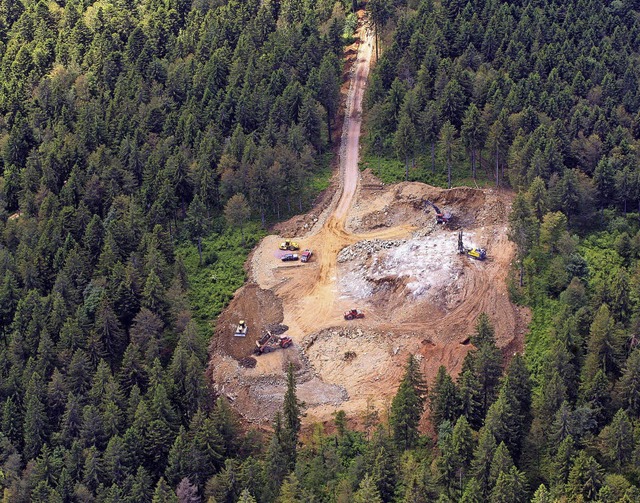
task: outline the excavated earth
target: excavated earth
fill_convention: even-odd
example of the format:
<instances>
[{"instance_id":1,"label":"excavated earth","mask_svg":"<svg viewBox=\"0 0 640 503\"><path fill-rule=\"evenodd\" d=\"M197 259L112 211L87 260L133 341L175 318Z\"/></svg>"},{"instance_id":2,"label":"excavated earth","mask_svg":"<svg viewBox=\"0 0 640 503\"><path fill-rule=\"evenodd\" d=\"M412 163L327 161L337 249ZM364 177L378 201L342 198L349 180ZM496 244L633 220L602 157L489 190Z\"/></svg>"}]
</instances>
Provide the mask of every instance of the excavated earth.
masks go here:
<instances>
[{"instance_id":1,"label":"excavated earth","mask_svg":"<svg viewBox=\"0 0 640 503\"><path fill-rule=\"evenodd\" d=\"M418 356L427 380L432 380L441 364L456 375L469 348L469 338L479 314L487 311L496 328L497 341L507 357L521 350L530 312L509 302L506 280L514 255L514 246L507 238L507 219L512 196L509 192L463 188L444 190L418 183L403 183L371 191L360 189L348 220L344 236L324 233L302 236L286 235L315 250L311 263L281 263L278 245L283 236L267 236L255 250L248 265L252 281L240 289L225 312L219 317L211 347L211 372L217 391L226 395L248 421L265 425L281 405L286 385L284 373L290 361L298 370L298 395L307 404L307 421L326 421L340 408L355 416L371 401L384 411L395 392L409 353ZM294 339L294 347L255 357L255 368L244 365L261 333L282 323L289 328L286 333ZM458 229L462 230L465 246L486 247L489 256L483 263L457 253ZM433 210L425 211L421 200L428 198L455 215L449 226L436 225ZM354 306L365 311L365 319L345 321L341 314ZM237 320L247 319L249 330L246 338L232 336ZM329 276L322 276L325 260L336 249L333 266ZM373 178L365 171L363 179Z\"/></svg>"},{"instance_id":2,"label":"excavated earth","mask_svg":"<svg viewBox=\"0 0 640 503\"><path fill-rule=\"evenodd\" d=\"M507 357L521 350L531 313L509 302L506 280L514 258L514 246L507 238L508 215L513 196L511 192L486 189L456 188L445 190L414 182L385 186L368 171L359 172L357 163L360 120L358 112L371 53L371 36L364 34L357 59L346 79L352 83L348 94L335 196L314 211L279 226L280 235L266 236L251 255L247 265L250 281L236 292L233 300L217 321L211 345L209 375L217 392L228 397L237 411L250 423L266 427L281 406L286 387L285 372L290 363L294 365L298 381L297 395L306 405L306 422L329 421L336 410L343 409L355 421L370 402L383 414L396 390L409 354L417 355L427 380L431 381L442 364L455 376L471 346L468 341L479 314L486 311L495 326L497 342ZM257 338L266 330L277 330L293 337L293 347L258 356L251 355ZM282 262L278 245L285 237L297 240L302 247L315 251L310 263ZM457 253L458 231L463 230L464 245L487 248L488 259L481 262ZM454 215L448 226L436 225L434 211L424 205L425 198ZM345 322L343 312L354 307L363 310L366 318ZM248 334L245 338L232 335L239 319L248 321Z\"/></svg>"}]
</instances>

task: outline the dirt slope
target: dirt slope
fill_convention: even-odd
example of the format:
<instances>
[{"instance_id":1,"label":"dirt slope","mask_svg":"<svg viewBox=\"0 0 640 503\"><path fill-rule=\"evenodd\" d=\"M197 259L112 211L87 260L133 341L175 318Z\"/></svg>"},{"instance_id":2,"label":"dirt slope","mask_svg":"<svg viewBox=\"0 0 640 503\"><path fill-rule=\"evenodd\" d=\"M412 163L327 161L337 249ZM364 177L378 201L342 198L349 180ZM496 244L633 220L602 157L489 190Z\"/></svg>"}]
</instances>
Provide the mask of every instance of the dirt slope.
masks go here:
<instances>
[{"instance_id":1,"label":"dirt slope","mask_svg":"<svg viewBox=\"0 0 640 503\"><path fill-rule=\"evenodd\" d=\"M337 408L354 415L363 410L369 398L382 410L394 394L408 355L417 354L428 380L432 378L441 364L456 373L470 347L467 341L479 313L487 311L495 325L498 343L508 355L520 350L530 313L509 303L505 281L515 250L507 238L507 217L512 197L510 193L464 188L444 190L417 183L402 183L386 188L369 173L359 174L358 159L362 98L368 74L372 47L370 34L361 29L356 59L349 76L351 83L347 96L340 155L340 187L330 205L311 220L297 218L291 221L304 223L307 234L295 236L303 248L313 248L314 257L310 263L281 262L278 246L282 236L266 236L252 255L249 267L251 282L236 293L234 300L219 320L211 347L210 374L219 392L227 395L248 421L266 425L280 406L285 387L284 372L290 361L298 370L298 394L307 404L307 421L328 420ZM246 359L261 332L277 322L286 326L295 346L255 358L255 368L247 368L238 361ZM463 229L465 245L486 247L490 259L480 263L457 253L457 229ZM436 225L433 211L425 211L423 199L430 199L454 214L454 221L446 228ZM233 337L233 325L242 317L248 321L249 334L245 339ZM365 310L365 319L346 322L341 314L352 306Z\"/></svg>"}]
</instances>

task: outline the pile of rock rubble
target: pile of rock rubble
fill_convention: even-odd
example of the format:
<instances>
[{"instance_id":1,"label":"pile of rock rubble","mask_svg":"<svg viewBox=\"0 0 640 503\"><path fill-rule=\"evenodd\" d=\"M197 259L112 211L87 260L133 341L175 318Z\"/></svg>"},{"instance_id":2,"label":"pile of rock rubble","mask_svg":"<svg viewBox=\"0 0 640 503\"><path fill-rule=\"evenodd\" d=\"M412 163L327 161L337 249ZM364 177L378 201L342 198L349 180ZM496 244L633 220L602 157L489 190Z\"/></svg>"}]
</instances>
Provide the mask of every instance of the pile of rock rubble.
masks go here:
<instances>
[{"instance_id":1,"label":"pile of rock rubble","mask_svg":"<svg viewBox=\"0 0 640 503\"><path fill-rule=\"evenodd\" d=\"M354 260L365 259L373 254L385 249L390 249L395 248L405 243L407 240L385 240L375 239L373 240L369 240L361 241L343 249L338 255L337 259L338 263L342 263Z\"/></svg>"}]
</instances>

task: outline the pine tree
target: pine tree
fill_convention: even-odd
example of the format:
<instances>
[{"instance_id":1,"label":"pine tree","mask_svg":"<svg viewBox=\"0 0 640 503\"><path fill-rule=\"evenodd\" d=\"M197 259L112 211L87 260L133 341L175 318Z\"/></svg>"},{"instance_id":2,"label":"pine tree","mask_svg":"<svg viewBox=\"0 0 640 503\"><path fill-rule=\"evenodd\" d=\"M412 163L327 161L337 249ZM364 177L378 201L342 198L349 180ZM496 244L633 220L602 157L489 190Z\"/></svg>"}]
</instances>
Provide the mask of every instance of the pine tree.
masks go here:
<instances>
[{"instance_id":1,"label":"pine tree","mask_svg":"<svg viewBox=\"0 0 640 503\"><path fill-rule=\"evenodd\" d=\"M256 499L255 499L247 489L244 489L241 494L238 503L257 503Z\"/></svg>"},{"instance_id":2,"label":"pine tree","mask_svg":"<svg viewBox=\"0 0 640 503\"><path fill-rule=\"evenodd\" d=\"M414 447L418 438L418 425L424 409L427 389L417 362L414 356L410 355L405 368L405 372L397 393L392 402L390 416L390 423L395 443L399 449L404 450Z\"/></svg>"},{"instance_id":3,"label":"pine tree","mask_svg":"<svg viewBox=\"0 0 640 503\"><path fill-rule=\"evenodd\" d=\"M474 351L470 351L465 357L460 374L458 378L458 393L461 405L461 412L468 420L471 426L476 429L481 427L484 420L481 399L482 393L481 384L475 373Z\"/></svg>"},{"instance_id":4,"label":"pine tree","mask_svg":"<svg viewBox=\"0 0 640 503\"><path fill-rule=\"evenodd\" d=\"M28 460L36 457L47 440L48 434L48 428L46 410L41 397L43 394L40 378L37 373L33 373L27 387L24 400L25 404L23 433L24 443L24 448L23 452L24 458Z\"/></svg>"},{"instance_id":5,"label":"pine tree","mask_svg":"<svg viewBox=\"0 0 640 503\"><path fill-rule=\"evenodd\" d=\"M573 438L570 434L558 446L557 452L554 457L553 455L551 468L552 470L552 482L557 486L562 487L567 483L571 469L573 465L573 460L575 453L575 443Z\"/></svg>"},{"instance_id":6,"label":"pine tree","mask_svg":"<svg viewBox=\"0 0 640 503\"><path fill-rule=\"evenodd\" d=\"M467 484L461 498L460 499L460 503L483 503L484 499L481 486L475 478L471 478Z\"/></svg>"},{"instance_id":7,"label":"pine tree","mask_svg":"<svg viewBox=\"0 0 640 503\"><path fill-rule=\"evenodd\" d=\"M409 175L409 168L412 160L415 154L416 146L416 138L417 134L411 118L406 114L402 114L393 140L397 156L404 161L405 169L405 181L408 181Z\"/></svg>"},{"instance_id":8,"label":"pine tree","mask_svg":"<svg viewBox=\"0 0 640 503\"><path fill-rule=\"evenodd\" d=\"M567 485L567 491L570 496L574 498L582 497L586 500L594 500L603 484L603 471L601 467L594 458L590 456L584 451L580 451L575 461L570 473Z\"/></svg>"},{"instance_id":9,"label":"pine tree","mask_svg":"<svg viewBox=\"0 0 640 503\"><path fill-rule=\"evenodd\" d=\"M460 480L465 480L468 473L473 459L474 445L474 441L473 432L465 416L460 416L457 421L454 427L451 442L456 465L458 468Z\"/></svg>"},{"instance_id":10,"label":"pine tree","mask_svg":"<svg viewBox=\"0 0 640 503\"><path fill-rule=\"evenodd\" d=\"M482 495L487 498L490 488L491 466L497 446L495 438L489 429L485 428L480 430L478 443L474 455L471 472L480 485Z\"/></svg>"},{"instance_id":11,"label":"pine tree","mask_svg":"<svg viewBox=\"0 0 640 503\"><path fill-rule=\"evenodd\" d=\"M617 472L620 473L622 469L627 463L631 461L634 445L634 434L632 424L627 414L624 410L620 409L615 415L613 419L609 425L603 429L600 436L603 441L603 453L606 459L614 464Z\"/></svg>"},{"instance_id":12,"label":"pine tree","mask_svg":"<svg viewBox=\"0 0 640 503\"><path fill-rule=\"evenodd\" d=\"M526 478L524 474L515 467L513 467L507 472L501 472L491 493L490 503L526 503L528 500L528 491Z\"/></svg>"},{"instance_id":13,"label":"pine tree","mask_svg":"<svg viewBox=\"0 0 640 503\"><path fill-rule=\"evenodd\" d=\"M440 455L436 460L436 465L438 472L438 476L437 480L445 489L446 494L450 496L456 481L460 487L462 480L456 480L458 473L458 468L456 462L456 458L452 444L452 427L450 421L444 421L440 426L438 430L438 447L440 451Z\"/></svg>"},{"instance_id":14,"label":"pine tree","mask_svg":"<svg viewBox=\"0 0 640 503\"><path fill-rule=\"evenodd\" d=\"M375 482L381 497L385 501L391 500L396 490L397 476L397 456L393 445L385 433L379 430L375 435L367 457L369 466L371 466L371 475Z\"/></svg>"},{"instance_id":15,"label":"pine tree","mask_svg":"<svg viewBox=\"0 0 640 503\"><path fill-rule=\"evenodd\" d=\"M296 382L293 364L290 363L287 372L287 389L285 393L283 405L282 449L287 460L287 465L290 471L294 469L296 460L297 447L298 437L301 425L302 409L305 405L297 399L296 392Z\"/></svg>"},{"instance_id":16,"label":"pine tree","mask_svg":"<svg viewBox=\"0 0 640 503\"><path fill-rule=\"evenodd\" d=\"M360 483L357 492L355 493L354 502L357 503L382 503L381 497L373 479L368 473Z\"/></svg>"},{"instance_id":17,"label":"pine tree","mask_svg":"<svg viewBox=\"0 0 640 503\"><path fill-rule=\"evenodd\" d=\"M616 375L618 368L619 349L614 321L611 317L609 308L606 304L602 304L598 310L591 325L586 357L582 375L583 386L588 387L591 383L599 369L601 370L609 377Z\"/></svg>"},{"instance_id":18,"label":"pine tree","mask_svg":"<svg viewBox=\"0 0 640 503\"><path fill-rule=\"evenodd\" d=\"M512 458L504 442L500 442L494 454L490 470L489 486L493 487L501 473L508 473L511 468L515 466Z\"/></svg>"},{"instance_id":19,"label":"pine tree","mask_svg":"<svg viewBox=\"0 0 640 503\"><path fill-rule=\"evenodd\" d=\"M431 419L436 428L445 420L452 422L456 421L459 414L459 404L456 387L453 381L447 372L445 366L440 366L436 377L429 394L429 407L431 415Z\"/></svg>"},{"instance_id":20,"label":"pine tree","mask_svg":"<svg viewBox=\"0 0 640 503\"><path fill-rule=\"evenodd\" d=\"M205 234L208 226L206 209L198 194L196 194L191 203L188 210L185 225L189 234L192 239L196 240L198 249L200 266L202 263L202 238Z\"/></svg>"},{"instance_id":21,"label":"pine tree","mask_svg":"<svg viewBox=\"0 0 640 503\"><path fill-rule=\"evenodd\" d=\"M274 430L267 452L266 462L264 467L265 471L264 477L267 482L267 488L266 492L271 496L271 499L275 499L279 491L281 483L289 472L289 460L283 448L283 437L282 415L279 410L275 415L273 428Z\"/></svg>"},{"instance_id":22,"label":"pine tree","mask_svg":"<svg viewBox=\"0 0 640 503\"><path fill-rule=\"evenodd\" d=\"M640 350L635 349L627 359L625 370L617 386L620 405L632 416L636 418L640 418Z\"/></svg>"},{"instance_id":23,"label":"pine tree","mask_svg":"<svg viewBox=\"0 0 640 503\"><path fill-rule=\"evenodd\" d=\"M531 503L553 503L554 501L550 493L544 484L541 484L536 491L533 496Z\"/></svg>"},{"instance_id":24,"label":"pine tree","mask_svg":"<svg viewBox=\"0 0 640 503\"><path fill-rule=\"evenodd\" d=\"M165 480L161 477L158 481L155 488L153 495L152 503L178 503L178 499L175 492L168 486Z\"/></svg>"},{"instance_id":25,"label":"pine tree","mask_svg":"<svg viewBox=\"0 0 640 503\"><path fill-rule=\"evenodd\" d=\"M477 106L473 102L467 109L464 116L461 129L461 135L465 145L469 151L472 171L472 177L476 180L476 171L478 155L478 149L484 144L486 133L482 116Z\"/></svg>"},{"instance_id":26,"label":"pine tree","mask_svg":"<svg viewBox=\"0 0 640 503\"><path fill-rule=\"evenodd\" d=\"M438 143L438 147L441 156L447 168L447 178L448 188L452 188L452 171L453 163L457 157L458 139L458 132L454 125L448 120L441 126Z\"/></svg>"}]
</instances>

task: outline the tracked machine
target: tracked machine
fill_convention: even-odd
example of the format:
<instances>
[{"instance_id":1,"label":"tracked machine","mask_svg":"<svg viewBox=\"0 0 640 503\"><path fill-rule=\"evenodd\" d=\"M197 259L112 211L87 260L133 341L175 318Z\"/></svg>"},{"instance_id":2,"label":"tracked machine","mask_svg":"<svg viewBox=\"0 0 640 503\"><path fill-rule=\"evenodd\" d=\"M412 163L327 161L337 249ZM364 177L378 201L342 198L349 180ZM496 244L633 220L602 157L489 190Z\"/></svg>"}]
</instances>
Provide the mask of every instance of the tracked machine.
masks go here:
<instances>
[{"instance_id":1,"label":"tracked machine","mask_svg":"<svg viewBox=\"0 0 640 503\"><path fill-rule=\"evenodd\" d=\"M474 247L470 248L465 247L463 241L463 232L459 230L458 237L458 251L460 254L464 254L474 259L482 261L486 259L486 250L483 248L478 248Z\"/></svg>"},{"instance_id":2,"label":"tracked machine","mask_svg":"<svg viewBox=\"0 0 640 503\"><path fill-rule=\"evenodd\" d=\"M429 200L425 198L424 203L424 208L426 212L429 206L434 209L436 216L436 223L444 225L448 224L452 218L452 214L447 211L441 211L439 207Z\"/></svg>"}]
</instances>

